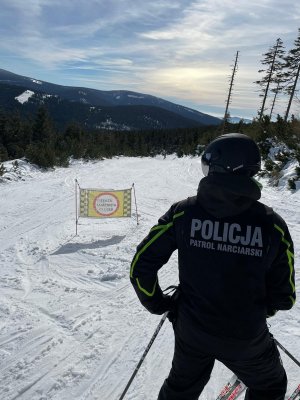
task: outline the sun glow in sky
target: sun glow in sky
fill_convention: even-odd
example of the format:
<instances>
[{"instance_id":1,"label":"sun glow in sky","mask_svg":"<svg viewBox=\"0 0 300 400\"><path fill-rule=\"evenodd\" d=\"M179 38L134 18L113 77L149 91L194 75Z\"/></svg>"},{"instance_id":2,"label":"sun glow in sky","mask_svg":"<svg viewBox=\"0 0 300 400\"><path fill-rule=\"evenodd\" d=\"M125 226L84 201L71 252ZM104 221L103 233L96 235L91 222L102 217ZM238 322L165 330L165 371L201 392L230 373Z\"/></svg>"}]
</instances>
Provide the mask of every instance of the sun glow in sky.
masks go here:
<instances>
[{"instance_id":1,"label":"sun glow in sky","mask_svg":"<svg viewBox=\"0 0 300 400\"><path fill-rule=\"evenodd\" d=\"M289 0L193 0L154 0L150 2L142 0L0 0L1 9L0 16L0 68L23 75L57 84L86 87L104 90L124 89L150 94L217 116L222 116L224 112L230 77L236 53L240 54L230 110L231 116L255 117L261 102L258 93L258 87L253 82L262 76L258 73L262 56L280 37L288 51L292 47L300 26L300 2ZM275 112L282 112L286 108L287 98L281 98ZM299 116L300 103L295 100L293 112Z\"/></svg>"}]
</instances>

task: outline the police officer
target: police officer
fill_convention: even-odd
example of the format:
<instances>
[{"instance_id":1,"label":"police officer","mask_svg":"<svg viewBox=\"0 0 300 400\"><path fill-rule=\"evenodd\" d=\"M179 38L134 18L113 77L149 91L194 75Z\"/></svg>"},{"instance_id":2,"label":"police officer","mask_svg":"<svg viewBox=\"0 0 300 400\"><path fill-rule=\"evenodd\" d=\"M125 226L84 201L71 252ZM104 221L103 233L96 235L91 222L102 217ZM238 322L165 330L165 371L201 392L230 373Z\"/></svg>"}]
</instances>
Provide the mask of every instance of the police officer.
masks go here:
<instances>
[{"instance_id":1,"label":"police officer","mask_svg":"<svg viewBox=\"0 0 300 400\"><path fill-rule=\"evenodd\" d=\"M267 328L266 318L275 314L279 310L289 310L296 300L293 245L286 223L276 212L259 201L261 194L260 188L253 177L260 169L261 160L258 147L252 139L242 134L232 133L218 137L208 145L202 156L202 168L205 176L200 182L197 195L175 203L150 231L147 237L139 244L131 265L130 278L139 299L146 309L155 314L162 314L168 311L173 324L175 336L175 347L172 368L159 393L158 400L197 400L208 381L216 358L233 371L248 387L246 400L283 400L286 391L287 379L277 348ZM166 263L174 250L178 250L179 284L179 296L173 297L163 294L158 281L157 271Z\"/></svg>"}]
</instances>

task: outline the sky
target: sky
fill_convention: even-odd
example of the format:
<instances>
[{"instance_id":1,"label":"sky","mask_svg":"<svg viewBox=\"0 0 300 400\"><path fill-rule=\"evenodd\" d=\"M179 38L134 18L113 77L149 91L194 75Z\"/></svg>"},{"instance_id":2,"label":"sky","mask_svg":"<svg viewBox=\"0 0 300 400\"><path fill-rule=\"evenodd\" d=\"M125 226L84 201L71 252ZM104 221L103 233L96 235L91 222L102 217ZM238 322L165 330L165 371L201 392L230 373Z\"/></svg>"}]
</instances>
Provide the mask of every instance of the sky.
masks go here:
<instances>
[{"instance_id":1,"label":"sky","mask_svg":"<svg viewBox=\"0 0 300 400\"><path fill-rule=\"evenodd\" d=\"M198 0L192 1L182 0L66 0L0 0L0 68L22 75L62 85L86 87L104 90L129 90L153 95L216 116L224 116L232 69L237 51L239 51L238 68L235 78L229 111L231 115L247 118L255 117L260 106L259 87L253 82L262 77L257 71L263 67L260 62L263 54L281 38L287 50L291 49L300 29L300 2L292 0ZM283 113L287 105L287 98L281 98L274 113ZM291 111L297 116L300 112L300 102L296 100Z\"/></svg>"}]
</instances>

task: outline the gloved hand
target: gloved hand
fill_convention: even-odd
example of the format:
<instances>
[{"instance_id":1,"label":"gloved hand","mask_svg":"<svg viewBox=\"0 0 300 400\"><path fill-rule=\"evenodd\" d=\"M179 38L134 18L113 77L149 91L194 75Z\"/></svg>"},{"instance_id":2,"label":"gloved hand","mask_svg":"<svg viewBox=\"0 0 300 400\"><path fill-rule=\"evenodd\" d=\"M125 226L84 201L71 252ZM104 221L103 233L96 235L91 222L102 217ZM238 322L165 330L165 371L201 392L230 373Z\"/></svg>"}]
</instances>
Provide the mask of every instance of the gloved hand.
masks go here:
<instances>
[{"instance_id":1,"label":"gloved hand","mask_svg":"<svg viewBox=\"0 0 300 400\"><path fill-rule=\"evenodd\" d=\"M168 311L171 310L172 306L172 302L171 297L173 296L162 294L161 298L150 307L148 307L148 309L151 313L159 315L163 314ZM146 304L145 305L147 308Z\"/></svg>"}]
</instances>

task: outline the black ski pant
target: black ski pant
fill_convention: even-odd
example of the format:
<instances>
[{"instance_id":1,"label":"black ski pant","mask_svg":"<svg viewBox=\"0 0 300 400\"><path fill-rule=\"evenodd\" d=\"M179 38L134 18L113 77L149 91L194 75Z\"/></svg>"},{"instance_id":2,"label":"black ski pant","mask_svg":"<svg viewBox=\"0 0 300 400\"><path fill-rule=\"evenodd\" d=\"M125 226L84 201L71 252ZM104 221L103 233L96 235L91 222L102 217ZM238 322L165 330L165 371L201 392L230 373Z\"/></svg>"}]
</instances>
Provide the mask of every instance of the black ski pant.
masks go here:
<instances>
[{"instance_id":1,"label":"black ski pant","mask_svg":"<svg viewBox=\"0 0 300 400\"><path fill-rule=\"evenodd\" d=\"M211 351L207 352L202 348L200 351L199 346L192 345L185 342L175 334L175 349L172 364L172 368L159 393L158 400L197 400L208 381L216 358L237 375L242 382L248 387L245 400L284 400L287 384L287 379L285 371L282 365L279 353L274 341L267 331L266 336L263 341L263 350L253 358L247 355L244 359L236 357L234 359L222 358L211 353Z\"/></svg>"}]
</instances>

